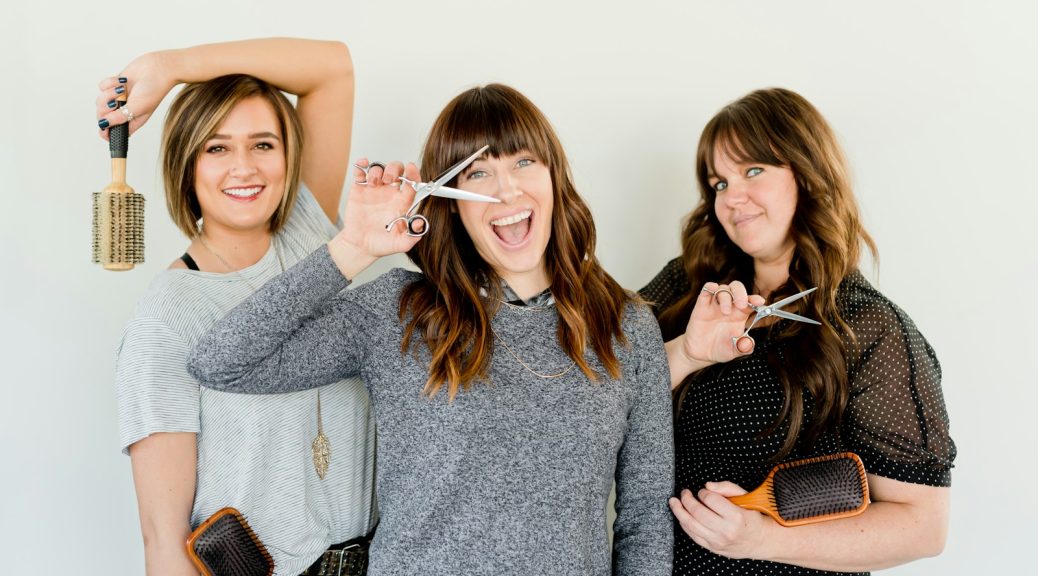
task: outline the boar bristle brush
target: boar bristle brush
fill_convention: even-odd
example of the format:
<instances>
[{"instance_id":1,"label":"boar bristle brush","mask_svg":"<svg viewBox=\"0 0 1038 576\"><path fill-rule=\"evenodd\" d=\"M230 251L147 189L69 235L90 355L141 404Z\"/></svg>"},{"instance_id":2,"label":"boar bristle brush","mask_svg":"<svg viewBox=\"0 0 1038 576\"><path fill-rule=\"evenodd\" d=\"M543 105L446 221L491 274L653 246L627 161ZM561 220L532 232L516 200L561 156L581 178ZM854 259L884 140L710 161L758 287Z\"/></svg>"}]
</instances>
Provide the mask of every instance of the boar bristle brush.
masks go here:
<instances>
[{"instance_id":1,"label":"boar bristle brush","mask_svg":"<svg viewBox=\"0 0 1038 576\"><path fill-rule=\"evenodd\" d=\"M772 469L762 485L748 494L729 498L734 503L744 508L756 510L768 514L783 526L795 526L853 516L864 512L870 502L867 478L863 463L856 454L846 452L837 454L799 460L781 464Z\"/></svg>"},{"instance_id":2,"label":"boar bristle brush","mask_svg":"<svg viewBox=\"0 0 1038 576\"><path fill-rule=\"evenodd\" d=\"M144 197L133 190L126 182L126 162L128 146L129 128L128 122L109 128L109 146L111 155L112 181L102 192L93 194L93 262L102 264L106 270L120 271L133 269L134 265L144 263ZM125 95L117 101L118 107L125 105Z\"/></svg>"}]
</instances>

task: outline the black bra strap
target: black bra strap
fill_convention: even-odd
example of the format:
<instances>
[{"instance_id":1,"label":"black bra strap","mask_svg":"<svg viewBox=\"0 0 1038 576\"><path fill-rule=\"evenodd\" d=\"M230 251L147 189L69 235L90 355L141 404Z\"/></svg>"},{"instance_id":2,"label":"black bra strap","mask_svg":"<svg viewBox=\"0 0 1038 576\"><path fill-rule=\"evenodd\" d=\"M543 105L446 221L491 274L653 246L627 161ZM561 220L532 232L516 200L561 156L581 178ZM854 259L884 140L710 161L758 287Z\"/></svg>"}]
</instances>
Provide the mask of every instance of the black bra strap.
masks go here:
<instances>
[{"instance_id":1,"label":"black bra strap","mask_svg":"<svg viewBox=\"0 0 1038 576\"><path fill-rule=\"evenodd\" d=\"M190 270L199 271L199 269L194 259L186 252L180 257L180 258Z\"/></svg>"}]
</instances>

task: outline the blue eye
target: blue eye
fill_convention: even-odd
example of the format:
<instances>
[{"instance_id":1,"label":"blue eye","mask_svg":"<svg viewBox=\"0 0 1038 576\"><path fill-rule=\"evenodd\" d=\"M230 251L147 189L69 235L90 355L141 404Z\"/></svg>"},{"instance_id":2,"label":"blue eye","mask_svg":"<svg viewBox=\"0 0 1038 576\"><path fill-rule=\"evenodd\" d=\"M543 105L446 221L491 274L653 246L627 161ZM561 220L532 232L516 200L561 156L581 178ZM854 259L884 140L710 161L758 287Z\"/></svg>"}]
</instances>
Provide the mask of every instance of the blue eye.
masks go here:
<instances>
[{"instance_id":1,"label":"blue eye","mask_svg":"<svg viewBox=\"0 0 1038 576\"><path fill-rule=\"evenodd\" d=\"M746 173L747 177L753 177L763 172L763 168L757 167L752 167L754 168L749 168Z\"/></svg>"},{"instance_id":2,"label":"blue eye","mask_svg":"<svg viewBox=\"0 0 1038 576\"><path fill-rule=\"evenodd\" d=\"M717 181L713 186L714 191L719 193L724 191L727 188L728 184L726 181Z\"/></svg>"},{"instance_id":3,"label":"blue eye","mask_svg":"<svg viewBox=\"0 0 1038 576\"><path fill-rule=\"evenodd\" d=\"M486 176L486 172L479 170L473 170L472 172L468 173L465 177L466 180L480 179Z\"/></svg>"},{"instance_id":4,"label":"blue eye","mask_svg":"<svg viewBox=\"0 0 1038 576\"><path fill-rule=\"evenodd\" d=\"M523 159L518 160L516 165L520 168L528 166L533 164L535 160L527 158L523 158Z\"/></svg>"}]
</instances>

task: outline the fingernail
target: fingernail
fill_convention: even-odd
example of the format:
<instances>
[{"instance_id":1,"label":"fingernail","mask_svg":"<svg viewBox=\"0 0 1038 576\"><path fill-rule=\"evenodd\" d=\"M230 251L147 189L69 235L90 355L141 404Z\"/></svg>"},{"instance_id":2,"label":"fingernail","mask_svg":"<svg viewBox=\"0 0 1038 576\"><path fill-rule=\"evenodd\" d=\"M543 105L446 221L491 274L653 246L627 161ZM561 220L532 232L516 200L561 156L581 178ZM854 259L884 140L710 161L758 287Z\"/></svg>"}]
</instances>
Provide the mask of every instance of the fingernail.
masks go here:
<instances>
[{"instance_id":1,"label":"fingernail","mask_svg":"<svg viewBox=\"0 0 1038 576\"><path fill-rule=\"evenodd\" d=\"M127 78L125 77L119 77L118 80L119 83L123 83L124 85L127 81Z\"/></svg>"},{"instance_id":2,"label":"fingernail","mask_svg":"<svg viewBox=\"0 0 1038 576\"><path fill-rule=\"evenodd\" d=\"M98 125L101 130L103 130L107 129L109 125L109 121L106 119L102 119L98 121Z\"/></svg>"},{"instance_id":3,"label":"fingernail","mask_svg":"<svg viewBox=\"0 0 1038 576\"><path fill-rule=\"evenodd\" d=\"M113 109L116 108L116 102L115 100L111 100L107 102L107 105L109 109Z\"/></svg>"},{"instance_id":4,"label":"fingernail","mask_svg":"<svg viewBox=\"0 0 1038 576\"><path fill-rule=\"evenodd\" d=\"M117 94L121 94L125 92L125 87L123 86L117 86L115 89L115 93Z\"/></svg>"}]
</instances>

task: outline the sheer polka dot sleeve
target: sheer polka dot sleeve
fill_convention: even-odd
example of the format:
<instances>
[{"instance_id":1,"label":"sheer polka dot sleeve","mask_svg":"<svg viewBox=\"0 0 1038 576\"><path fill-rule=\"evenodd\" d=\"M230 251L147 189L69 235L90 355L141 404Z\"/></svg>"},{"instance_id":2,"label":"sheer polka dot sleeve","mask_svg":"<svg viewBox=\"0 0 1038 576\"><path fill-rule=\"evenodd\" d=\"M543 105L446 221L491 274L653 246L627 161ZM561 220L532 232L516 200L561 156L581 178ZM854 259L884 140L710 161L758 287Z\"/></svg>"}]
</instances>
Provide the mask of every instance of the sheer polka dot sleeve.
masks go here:
<instances>
[{"instance_id":1,"label":"sheer polka dot sleeve","mask_svg":"<svg viewBox=\"0 0 1038 576\"><path fill-rule=\"evenodd\" d=\"M692 290L680 257L670 261L661 272L644 287L639 290L639 295L649 303L653 311L657 315L674 301Z\"/></svg>"},{"instance_id":2,"label":"sheer polka dot sleeve","mask_svg":"<svg viewBox=\"0 0 1038 576\"><path fill-rule=\"evenodd\" d=\"M941 368L935 353L907 314L869 285L858 273L846 279L841 304L845 319L856 335L856 339L845 338L850 394L841 432L845 446L861 456L869 473L900 481L937 486L949 486L956 448L949 434L949 421L941 387Z\"/></svg>"}]
</instances>

